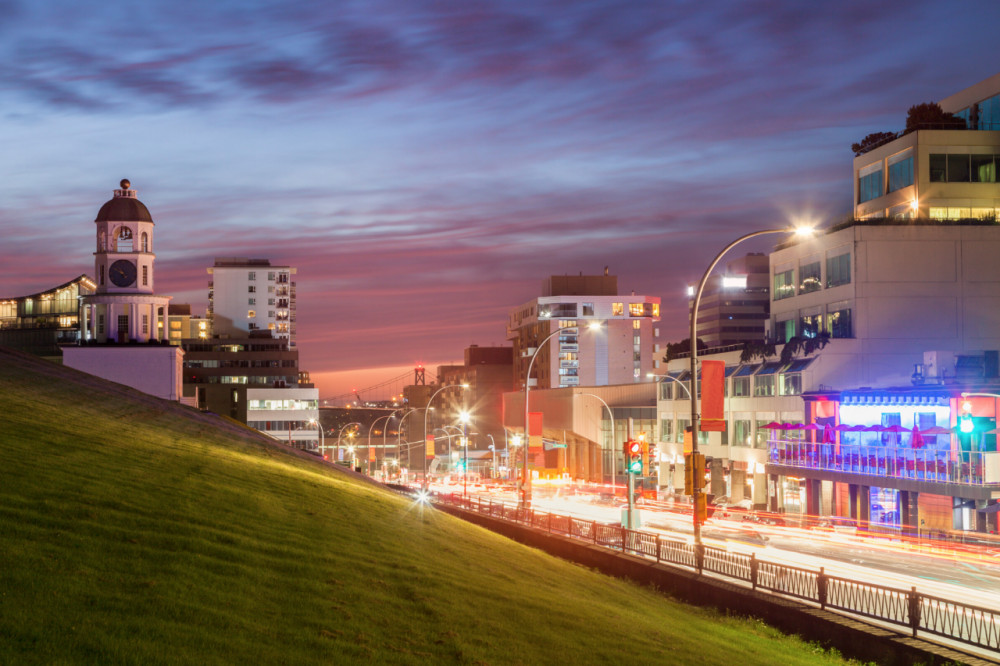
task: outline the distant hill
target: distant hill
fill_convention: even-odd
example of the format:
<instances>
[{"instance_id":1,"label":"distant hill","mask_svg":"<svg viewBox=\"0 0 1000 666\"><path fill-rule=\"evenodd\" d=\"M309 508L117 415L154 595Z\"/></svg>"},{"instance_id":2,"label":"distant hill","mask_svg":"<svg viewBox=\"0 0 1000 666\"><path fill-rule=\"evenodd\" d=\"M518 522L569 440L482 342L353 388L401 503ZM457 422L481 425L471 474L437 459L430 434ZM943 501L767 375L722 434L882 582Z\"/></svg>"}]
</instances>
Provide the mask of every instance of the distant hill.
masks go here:
<instances>
[{"instance_id":1,"label":"distant hill","mask_svg":"<svg viewBox=\"0 0 1000 666\"><path fill-rule=\"evenodd\" d=\"M0 663L335 663L466 663L487 664L724 663L739 655L740 664L832 663L838 661L757 622L730 619L672 602L658 594L554 558L402 498L219 417L168 402L23 354L0 348Z\"/></svg>"}]
</instances>

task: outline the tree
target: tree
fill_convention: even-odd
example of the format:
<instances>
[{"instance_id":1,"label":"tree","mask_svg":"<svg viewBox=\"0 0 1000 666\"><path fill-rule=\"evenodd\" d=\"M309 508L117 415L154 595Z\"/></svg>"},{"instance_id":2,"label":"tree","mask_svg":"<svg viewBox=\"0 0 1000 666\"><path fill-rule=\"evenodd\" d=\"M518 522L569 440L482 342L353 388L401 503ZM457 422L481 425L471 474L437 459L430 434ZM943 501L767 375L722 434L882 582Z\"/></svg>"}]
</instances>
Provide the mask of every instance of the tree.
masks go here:
<instances>
[{"instance_id":1,"label":"tree","mask_svg":"<svg viewBox=\"0 0 1000 666\"><path fill-rule=\"evenodd\" d=\"M897 134L890 132L875 132L868 135L859 143L852 144L851 148L855 156L859 156L883 144L896 138Z\"/></svg>"},{"instance_id":2,"label":"tree","mask_svg":"<svg viewBox=\"0 0 1000 666\"><path fill-rule=\"evenodd\" d=\"M922 129L967 129L965 120L951 113L945 113L937 103L930 102L912 106L908 111L904 133L908 133Z\"/></svg>"},{"instance_id":3,"label":"tree","mask_svg":"<svg viewBox=\"0 0 1000 666\"><path fill-rule=\"evenodd\" d=\"M683 353L689 353L691 349L690 346L690 337L679 342L673 343L668 343L666 346L666 353L665 360L668 362ZM701 339L697 339L697 349L700 351L708 348L707 346Z\"/></svg>"},{"instance_id":4,"label":"tree","mask_svg":"<svg viewBox=\"0 0 1000 666\"><path fill-rule=\"evenodd\" d=\"M779 359L781 363L786 364L791 362L798 353L807 356L824 348L831 341L828 333L820 333L814 337L793 336L783 346ZM776 355L776 343L765 341L746 342L740 358L741 363L749 364L758 359L764 361L768 358Z\"/></svg>"}]
</instances>

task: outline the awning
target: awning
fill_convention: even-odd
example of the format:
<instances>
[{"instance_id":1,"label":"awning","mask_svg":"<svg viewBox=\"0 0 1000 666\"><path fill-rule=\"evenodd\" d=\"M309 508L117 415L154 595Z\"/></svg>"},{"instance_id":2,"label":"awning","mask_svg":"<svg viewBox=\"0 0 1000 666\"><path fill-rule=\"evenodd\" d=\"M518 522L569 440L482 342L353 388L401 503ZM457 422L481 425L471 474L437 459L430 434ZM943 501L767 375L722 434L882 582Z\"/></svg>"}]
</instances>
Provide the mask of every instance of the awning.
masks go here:
<instances>
[{"instance_id":1,"label":"awning","mask_svg":"<svg viewBox=\"0 0 1000 666\"><path fill-rule=\"evenodd\" d=\"M741 366L737 372L732 376L739 377L748 376L752 375L760 368L760 364L755 364L751 365L745 365Z\"/></svg>"},{"instance_id":2,"label":"awning","mask_svg":"<svg viewBox=\"0 0 1000 666\"><path fill-rule=\"evenodd\" d=\"M987 514L1000 513L1000 503L994 503L982 508L976 510L979 512Z\"/></svg>"}]
</instances>

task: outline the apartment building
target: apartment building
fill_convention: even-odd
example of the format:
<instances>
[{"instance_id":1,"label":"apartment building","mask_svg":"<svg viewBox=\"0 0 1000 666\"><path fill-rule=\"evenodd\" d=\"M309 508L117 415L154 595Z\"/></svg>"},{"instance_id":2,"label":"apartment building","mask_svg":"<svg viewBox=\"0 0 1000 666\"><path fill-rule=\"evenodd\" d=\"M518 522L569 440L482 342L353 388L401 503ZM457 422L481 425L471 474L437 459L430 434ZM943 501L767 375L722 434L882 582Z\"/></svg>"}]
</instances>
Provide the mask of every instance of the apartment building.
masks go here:
<instances>
[{"instance_id":1,"label":"apartment building","mask_svg":"<svg viewBox=\"0 0 1000 666\"><path fill-rule=\"evenodd\" d=\"M249 334L260 331L268 331L274 337L285 341L290 349L296 348L296 285L292 278L296 273L296 268L287 266L272 266L269 260L237 257L217 257L213 266L207 269L212 278L209 282L209 299L208 316L214 336L221 337L245 337Z\"/></svg>"}]
</instances>

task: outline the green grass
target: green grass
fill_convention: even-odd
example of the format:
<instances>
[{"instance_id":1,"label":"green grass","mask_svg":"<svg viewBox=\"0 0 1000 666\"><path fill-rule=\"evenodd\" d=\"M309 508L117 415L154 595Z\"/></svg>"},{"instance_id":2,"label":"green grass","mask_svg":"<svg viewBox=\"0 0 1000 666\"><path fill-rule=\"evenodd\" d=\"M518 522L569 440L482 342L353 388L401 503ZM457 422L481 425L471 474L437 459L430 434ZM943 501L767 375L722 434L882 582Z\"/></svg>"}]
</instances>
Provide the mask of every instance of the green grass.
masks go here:
<instances>
[{"instance_id":1,"label":"green grass","mask_svg":"<svg viewBox=\"0 0 1000 666\"><path fill-rule=\"evenodd\" d=\"M419 663L524 664L608 663L789 664L840 663L838 658L753 620L735 619L678 603L650 590L573 565L384 491L273 446L233 425L43 361L0 351L0 663Z\"/></svg>"}]
</instances>

